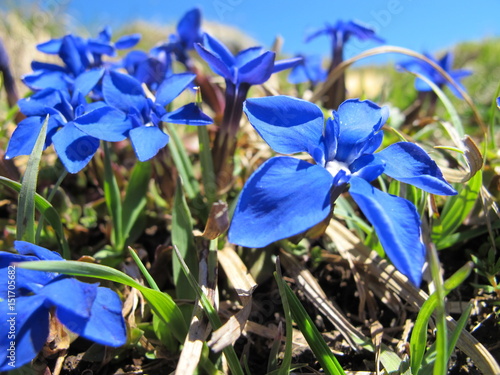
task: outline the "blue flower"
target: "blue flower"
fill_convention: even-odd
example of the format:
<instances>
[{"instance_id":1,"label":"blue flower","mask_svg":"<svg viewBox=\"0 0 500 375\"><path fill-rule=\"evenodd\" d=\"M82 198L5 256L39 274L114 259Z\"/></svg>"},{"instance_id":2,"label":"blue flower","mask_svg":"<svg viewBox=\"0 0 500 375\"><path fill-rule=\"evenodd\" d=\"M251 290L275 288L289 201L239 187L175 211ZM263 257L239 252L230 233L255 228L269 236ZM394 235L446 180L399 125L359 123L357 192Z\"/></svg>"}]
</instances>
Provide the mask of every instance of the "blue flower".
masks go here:
<instances>
[{"instance_id":1,"label":"blue flower","mask_svg":"<svg viewBox=\"0 0 500 375\"><path fill-rule=\"evenodd\" d=\"M34 91L50 88L65 90L73 93L73 86L76 80L86 81L88 78L78 78L83 74L88 74L92 76L98 75L102 76L104 65L102 59L102 55L115 56L117 49L124 49L133 47L140 40L140 35L136 34L125 36L121 38L114 43L111 43L111 32L109 28L104 28L96 38L85 39L75 35L69 34L61 38L51 40L37 46L39 51L49 54L58 55L64 64L63 66L50 63L44 63L36 61L32 62L32 68L34 72L24 76L23 81L28 87ZM94 82L94 86L97 84L98 80Z\"/></svg>"},{"instance_id":2,"label":"blue flower","mask_svg":"<svg viewBox=\"0 0 500 375\"><path fill-rule=\"evenodd\" d=\"M414 59L398 64L402 67L412 72L420 74L427 78L441 88L446 85L447 85L456 96L461 99L462 95L457 90L450 82L443 77L444 76L428 63L419 59ZM435 59L432 55L425 53L424 54L427 58L435 63L443 69L454 81L461 89L465 90L459 80L472 74L472 72L468 70L452 70L453 62L453 54L450 52L444 55L440 60ZM432 88L424 81L422 79L416 78L415 83L415 88L419 91L425 92L432 91Z\"/></svg>"},{"instance_id":3,"label":"blue flower","mask_svg":"<svg viewBox=\"0 0 500 375\"><path fill-rule=\"evenodd\" d=\"M65 168L71 173L77 173L87 165L99 147L99 139L92 137L78 129L76 123L85 123L91 121L104 129L112 129L115 135L113 141L119 141L126 138L124 134L132 125L128 118L120 111L102 102L87 103L84 96L93 84L91 80L87 80L75 85L84 91L77 90L78 95L72 99L66 91L48 88L38 92L26 99L22 99L18 102L21 112L28 117L20 122L14 132L9 142L5 156L8 159L21 155L30 155L42 128L44 122L47 115L49 116L45 142L45 148L53 144L56 151Z\"/></svg>"},{"instance_id":4,"label":"blue flower","mask_svg":"<svg viewBox=\"0 0 500 375\"><path fill-rule=\"evenodd\" d=\"M306 38L306 43L322 35L326 35L330 37L332 42L331 57L331 61L327 72L330 72L342 62L344 57L344 46L347 41L353 37L363 41L368 40L373 40L379 42L385 42L376 35L374 30L355 21L346 21L339 20L335 25L327 24L323 27L308 34ZM323 101L324 106L331 109L336 108L346 99L346 89L344 72L337 80L333 83L328 91L327 95Z\"/></svg>"},{"instance_id":5,"label":"blue flower","mask_svg":"<svg viewBox=\"0 0 500 375\"><path fill-rule=\"evenodd\" d=\"M414 205L405 199L385 193L373 187L370 183L383 173L399 181L413 185L433 194L448 195L456 194L455 190L446 182L437 166L420 146L407 142L396 143L379 152L374 153L382 143L383 133L381 129L388 117L387 107L381 108L369 101L347 100L333 114L333 118L328 118L325 125L321 109L312 103L284 96L248 99L244 110L253 126L274 151L283 154L308 152L317 164L287 156L273 157L262 165L247 181L237 204L229 232L229 242L248 247L263 247L275 241L302 233L326 219L331 212L334 200L349 186L351 196L374 227L381 243L394 265L416 285L420 284L425 255L425 249L421 239L420 219Z\"/></svg>"},{"instance_id":6,"label":"blue flower","mask_svg":"<svg viewBox=\"0 0 500 375\"><path fill-rule=\"evenodd\" d=\"M171 75L164 80L157 90L155 101L147 97L139 81L128 75L113 71L108 71L103 79L103 95L107 104L125 115L130 125L130 128L123 128L119 122L103 126L102 119L98 117L93 118L90 114L74 121L76 128L88 135L101 140L114 142L129 137L135 152L140 161L145 161L155 156L169 141L169 136L161 130L161 121L180 124L195 125L207 125L212 123L211 118L204 114L195 103L190 103L172 112L168 113L164 107L169 104L183 91L189 86L196 75L188 73Z\"/></svg>"},{"instance_id":7,"label":"blue flower","mask_svg":"<svg viewBox=\"0 0 500 375\"><path fill-rule=\"evenodd\" d=\"M322 68L322 60L321 56L314 55L308 56L304 56L300 55L296 57L301 57L302 61L300 62L292 68L288 77L288 81L293 84L297 84L306 82L310 82L314 86L321 82L325 80L327 75L326 70Z\"/></svg>"},{"instance_id":8,"label":"blue flower","mask_svg":"<svg viewBox=\"0 0 500 375\"><path fill-rule=\"evenodd\" d=\"M252 85L262 84L268 80L272 74L292 67L302 60L300 58L286 59L275 62L275 53L271 51L267 51L261 47L252 47L240 52L235 56L218 40L206 33L205 32L203 45L196 43L195 48L200 55L209 65L212 70L217 74L233 85L238 86L243 84Z\"/></svg>"},{"instance_id":9,"label":"blue flower","mask_svg":"<svg viewBox=\"0 0 500 375\"><path fill-rule=\"evenodd\" d=\"M332 40L332 53L342 52L344 44L353 36L362 41L373 40L382 43L385 41L376 35L374 30L356 21L344 21L340 20L334 25L326 23L324 27L315 30L309 33L306 37L306 42L309 42L319 36L324 35L330 36Z\"/></svg>"},{"instance_id":10,"label":"blue flower","mask_svg":"<svg viewBox=\"0 0 500 375\"><path fill-rule=\"evenodd\" d=\"M240 52L235 56L219 41L208 34L204 34L204 44L195 44L195 48L200 55L208 64L213 71L224 78L226 83L225 96L225 105L222 123L216 136L212 151L214 163L214 168L218 181L219 186L223 187L226 183L220 177L232 175L231 166L236 143L236 136L238 131L243 109L243 103L251 86L261 84L267 81L272 74L292 67L300 62L301 58L286 59L275 62L275 52L267 51L260 47L252 47Z\"/></svg>"},{"instance_id":11,"label":"blue flower","mask_svg":"<svg viewBox=\"0 0 500 375\"><path fill-rule=\"evenodd\" d=\"M72 277L48 272L42 272L10 267L11 263L45 260L64 260L56 253L26 242L16 241L15 246L19 254L0 252L0 272L2 279L0 286L0 310L4 318L0 322L0 330L4 333L0 340L0 349L4 354L0 360L0 371L13 370L8 354L14 345L15 357L15 369L31 361L40 352L49 335L49 321L52 314L72 332L103 345L118 347L125 344L127 337L125 323L121 313L122 307L120 299L116 293L97 284L83 283ZM13 332L13 336L9 337L7 332Z\"/></svg>"}]
</instances>

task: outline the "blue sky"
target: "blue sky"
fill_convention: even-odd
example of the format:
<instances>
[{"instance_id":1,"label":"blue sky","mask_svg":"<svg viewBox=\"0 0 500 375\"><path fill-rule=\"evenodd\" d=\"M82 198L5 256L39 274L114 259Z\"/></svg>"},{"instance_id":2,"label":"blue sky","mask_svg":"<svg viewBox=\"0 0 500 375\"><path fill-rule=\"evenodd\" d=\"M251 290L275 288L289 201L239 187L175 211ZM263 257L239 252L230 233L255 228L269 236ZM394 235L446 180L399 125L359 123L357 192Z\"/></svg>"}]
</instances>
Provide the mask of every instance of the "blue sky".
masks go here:
<instances>
[{"instance_id":1,"label":"blue sky","mask_svg":"<svg viewBox=\"0 0 500 375\"><path fill-rule=\"evenodd\" d=\"M56 11L65 9L79 26L84 26L95 32L107 23L115 28L139 18L156 23L175 23L188 10L196 6L202 8L204 19L226 23L241 29L264 45L269 47L277 34L283 35L285 42L282 51L292 54L302 52L329 55L329 41L325 36L307 44L303 43L305 32L328 22L334 23L338 19L356 19L374 27L388 44L410 48L419 51L436 52L450 47L459 41L478 40L488 37L500 36L500 0L481 0L473 3L469 0L360 0L356 1L320 0L207 0L196 1L185 0L37 0L39 4ZM352 43L346 54L352 55L376 44L372 43L364 44Z\"/></svg>"}]
</instances>

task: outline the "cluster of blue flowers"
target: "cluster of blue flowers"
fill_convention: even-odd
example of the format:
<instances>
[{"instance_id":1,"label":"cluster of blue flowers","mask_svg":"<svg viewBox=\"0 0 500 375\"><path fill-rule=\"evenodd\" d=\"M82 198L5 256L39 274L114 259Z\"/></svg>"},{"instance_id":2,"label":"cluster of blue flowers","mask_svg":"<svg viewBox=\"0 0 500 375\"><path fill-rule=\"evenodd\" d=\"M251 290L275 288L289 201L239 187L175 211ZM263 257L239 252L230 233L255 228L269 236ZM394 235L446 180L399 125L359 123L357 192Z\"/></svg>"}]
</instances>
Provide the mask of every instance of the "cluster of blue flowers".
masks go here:
<instances>
[{"instance_id":1,"label":"cluster of blue flowers","mask_svg":"<svg viewBox=\"0 0 500 375\"><path fill-rule=\"evenodd\" d=\"M15 268L15 278L9 278L14 263L45 260L58 261L64 260L59 254L26 242L18 241L14 244L18 254L0 252L0 272L3 281L11 279L15 282L11 284L6 282L0 283L0 310L3 316L14 320L13 326L7 318L0 320L0 330L5 334L0 341L0 350L4 353L14 352L14 360L5 355L0 360L0 371L8 371L26 364L38 354L46 342L49 332L50 320L55 318L72 332L103 345L118 347L124 345L127 339L126 327L122 314L122 304L118 295L110 289L94 284L85 283L66 275ZM8 332L12 332L12 336L9 340ZM9 329L12 325L15 329Z\"/></svg>"},{"instance_id":2,"label":"cluster of blue flowers","mask_svg":"<svg viewBox=\"0 0 500 375\"><path fill-rule=\"evenodd\" d=\"M405 199L388 194L372 186L371 182L383 174L433 194L452 195L457 193L444 179L438 167L423 149L411 142L398 142L376 153L383 140L382 128L389 115L388 109L366 100L351 99L344 101L325 121L321 108L310 102L285 96L246 99L250 86L265 83L273 73L292 68L289 79L293 83L309 81L315 86L327 77L320 58L308 56L276 61L276 54L261 47L252 47L234 55L220 41L201 30L201 13L195 8L182 17L175 33L164 43L147 52L133 50L117 61L106 60L119 50L130 49L140 41L140 35L129 35L112 42L111 32L107 27L95 38L85 39L71 34L39 45L38 50L60 57L61 65L33 61L33 73L26 75L22 80L35 94L18 102L21 112L26 116L13 133L6 152L7 158L31 154L44 123L48 117L45 147L53 146L59 158L70 173L77 173L87 165L97 151L101 141L118 142L128 138L139 161L145 161L154 157L170 140L162 128L162 122L202 126L214 122L193 102L173 110L169 108L174 99L200 79L190 54L193 49L225 83L225 99L224 114L217 137L226 137L226 141L214 140L214 149L223 156L214 163L224 163L229 143L235 145L240 119L244 110L253 127L275 152L281 154L308 153L312 162L286 156L274 157L262 164L246 183L237 204L228 235L231 243L247 247L264 247L276 241L304 233L331 216L336 198L346 190L372 224L385 251L395 266L417 286L421 283L426 250L421 238L420 218L414 205ZM119 346L126 342L126 331L117 294L96 284L88 284L63 275L18 269L16 277L17 335L17 367L28 362L41 350L49 334L49 320L55 318L73 332L104 345ZM344 44L351 36L383 42L372 30L358 23L350 21L326 26L310 34L307 41L324 34L332 38L332 69L342 60ZM0 252L0 271L5 277L11 263L44 260L63 260L58 254L26 242L15 242L16 254ZM432 67L418 60L402 64L407 69L419 72L440 86L447 83ZM448 54L436 62L457 81L470 72L451 70L452 57ZM0 284L1 311L7 312L8 291L5 284ZM184 65L185 72L173 72L174 60ZM429 91L428 85L417 79L417 90ZM5 337L0 340L0 349L5 353L9 344ZM0 372L9 369L7 361L0 362ZM1 321L0 328L8 329L6 321Z\"/></svg>"}]
</instances>

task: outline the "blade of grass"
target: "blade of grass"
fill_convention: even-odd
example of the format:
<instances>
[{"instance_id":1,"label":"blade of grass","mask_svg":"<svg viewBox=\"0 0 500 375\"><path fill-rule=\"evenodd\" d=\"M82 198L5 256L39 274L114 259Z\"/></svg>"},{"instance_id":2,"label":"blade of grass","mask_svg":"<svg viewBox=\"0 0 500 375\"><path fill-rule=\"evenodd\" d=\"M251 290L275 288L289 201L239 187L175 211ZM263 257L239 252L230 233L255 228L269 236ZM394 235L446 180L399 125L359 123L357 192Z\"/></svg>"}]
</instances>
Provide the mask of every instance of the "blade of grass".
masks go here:
<instances>
[{"instance_id":1,"label":"blade of grass","mask_svg":"<svg viewBox=\"0 0 500 375\"><path fill-rule=\"evenodd\" d=\"M111 241L115 251L119 252L123 251L123 247L125 243L123 238L122 213L122 205L120 192L111 164L111 153L110 148L107 142L103 142L104 154L104 192L106 204L108 211L111 216L113 223L113 227ZM122 248L117 247L122 245Z\"/></svg>"},{"instance_id":2,"label":"blade of grass","mask_svg":"<svg viewBox=\"0 0 500 375\"><path fill-rule=\"evenodd\" d=\"M47 126L49 118L48 114L44 121L40 132L38 136L27 165L26 171L22 179L22 183L18 201L16 237L19 240L23 239L31 243L35 243L35 196L40 162L43 149L45 142Z\"/></svg>"},{"instance_id":3,"label":"blade of grass","mask_svg":"<svg viewBox=\"0 0 500 375\"><path fill-rule=\"evenodd\" d=\"M210 149L210 142L207 127L205 126L197 126L199 142L200 152L200 158L202 173L202 177L205 194L209 206L217 200L216 194L217 189L212 156Z\"/></svg>"},{"instance_id":4,"label":"blade of grass","mask_svg":"<svg viewBox=\"0 0 500 375\"><path fill-rule=\"evenodd\" d=\"M293 336L292 323L292 319L290 307L286 293L282 283L277 280L283 280L283 275L282 277L280 262L278 256L276 264L276 270L274 274L279 290L282 302L285 319L286 328L285 335L286 340L285 343L284 355L283 360L280 367L278 371L278 375L286 375L290 373L290 369L292 358L292 342Z\"/></svg>"},{"instance_id":5,"label":"blade of grass","mask_svg":"<svg viewBox=\"0 0 500 375\"><path fill-rule=\"evenodd\" d=\"M447 371L447 342L448 338L445 305L445 298L446 294L443 281L441 274L441 269L437 252L434 244L430 243L428 247L429 254L428 258L433 282L436 289L437 303L436 310L436 351L437 355L435 361L433 375L446 375Z\"/></svg>"},{"instance_id":6,"label":"blade of grass","mask_svg":"<svg viewBox=\"0 0 500 375\"><path fill-rule=\"evenodd\" d=\"M70 259L70 252L69 247L64 234L64 231L60 217L58 213L52 205L42 196L36 193L34 197L35 208L42 214L53 228L56 233L57 238L60 246L62 250L63 258ZM19 193L22 187L20 183L14 181L0 175L0 183L12 189Z\"/></svg>"},{"instance_id":7,"label":"blade of grass","mask_svg":"<svg viewBox=\"0 0 500 375\"><path fill-rule=\"evenodd\" d=\"M417 375L421 367L427 344L427 329L429 320L437 306L439 297L437 293L434 293L422 304L414 326L410 340L411 367L413 375ZM474 266L472 262L469 262L453 274L450 278L445 281L443 286L445 295L463 283L470 274ZM449 352L446 349L444 353Z\"/></svg>"},{"instance_id":8,"label":"blade of grass","mask_svg":"<svg viewBox=\"0 0 500 375\"><path fill-rule=\"evenodd\" d=\"M175 244L174 247L175 254L179 261L183 271L185 274L191 287L195 290L197 296L208 318L213 330L219 329L222 325L222 324L218 315L214 308L192 274ZM232 374L239 375L243 375L244 373L237 356L232 346L229 346L222 350L227 359Z\"/></svg>"},{"instance_id":9,"label":"blade of grass","mask_svg":"<svg viewBox=\"0 0 500 375\"><path fill-rule=\"evenodd\" d=\"M462 187L457 195L448 198L445 204L439 220L433 225L432 238L436 243L438 248L441 248L441 242L446 242L448 237L454 233L460 226L473 208L479 195L482 184L482 173L478 172L466 183L462 185Z\"/></svg>"},{"instance_id":10,"label":"blade of grass","mask_svg":"<svg viewBox=\"0 0 500 375\"><path fill-rule=\"evenodd\" d=\"M291 314L298 326L323 369L327 374L336 375L345 374L342 368L319 332L298 299L288 285L284 281L283 279L277 278L278 285L282 284L279 290L284 289L290 308Z\"/></svg>"},{"instance_id":11,"label":"blade of grass","mask_svg":"<svg viewBox=\"0 0 500 375\"><path fill-rule=\"evenodd\" d=\"M153 278L146 268L133 248L129 246L129 251L131 256L146 280L152 289L156 290L157 291L161 291Z\"/></svg>"},{"instance_id":12,"label":"blade of grass","mask_svg":"<svg viewBox=\"0 0 500 375\"><path fill-rule=\"evenodd\" d=\"M148 184L151 174L151 163L137 161L131 174L122 206L122 228L123 232L120 237L123 241L127 241L130 233L133 232L133 228L145 207L147 202L146 195L148 191ZM124 248L127 242L119 244L118 248Z\"/></svg>"},{"instance_id":13,"label":"blade of grass","mask_svg":"<svg viewBox=\"0 0 500 375\"><path fill-rule=\"evenodd\" d=\"M181 139L178 134L176 128L170 124L166 124L167 130L171 138L171 140L168 145L172 158L183 181L183 185L187 195L191 199L195 198L199 194L200 190L199 184L194 175L193 166L187 154Z\"/></svg>"},{"instance_id":14,"label":"blade of grass","mask_svg":"<svg viewBox=\"0 0 500 375\"><path fill-rule=\"evenodd\" d=\"M56 182L52 188L46 200L50 203L56 193L62 182L69 172L65 169L63 173L61 174ZM39 241L41 234L45 218L43 213L40 214L37 230L36 233L35 243L39 243Z\"/></svg>"},{"instance_id":15,"label":"blade of grass","mask_svg":"<svg viewBox=\"0 0 500 375\"><path fill-rule=\"evenodd\" d=\"M172 238L172 242L177 245L179 252L193 274L198 275L198 265L197 252L194 240L193 231L192 218L182 188L183 183L178 178L174 199L174 203L172 215L172 227L171 232ZM176 257L173 257L172 263L173 271L173 277L177 298L195 300L196 294L189 284L181 268L182 268ZM188 314L190 317L191 313L189 310Z\"/></svg>"},{"instance_id":16,"label":"blade of grass","mask_svg":"<svg viewBox=\"0 0 500 375\"><path fill-rule=\"evenodd\" d=\"M168 294L151 289L140 284L129 276L122 272L110 267L102 265L90 263L74 261L32 261L19 263L16 265L20 268L49 272L63 273L68 275L89 277L113 281L119 283L132 287L140 291L148 302L152 310L165 322L179 342L183 342L188 330L187 325L180 310L173 300Z\"/></svg>"}]
</instances>

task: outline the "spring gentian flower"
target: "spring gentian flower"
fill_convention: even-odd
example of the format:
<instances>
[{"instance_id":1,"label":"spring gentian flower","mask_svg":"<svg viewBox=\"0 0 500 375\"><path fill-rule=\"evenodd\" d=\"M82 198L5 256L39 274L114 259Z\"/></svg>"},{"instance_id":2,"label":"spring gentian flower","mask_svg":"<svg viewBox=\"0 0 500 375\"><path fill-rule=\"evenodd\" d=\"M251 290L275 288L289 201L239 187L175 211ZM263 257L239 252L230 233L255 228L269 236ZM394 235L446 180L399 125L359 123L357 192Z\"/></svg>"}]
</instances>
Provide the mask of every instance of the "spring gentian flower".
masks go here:
<instances>
[{"instance_id":1,"label":"spring gentian flower","mask_svg":"<svg viewBox=\"0 0 500 375\"><path fill-rule=\"evenodd\" d=\"M45 148L53 144L56 151L65 168L71 173L77 173L87 165L99 147L99 139L88 135L80 130L75 126L77 122L85 123L90 122L97 124L104 129L122 135L114 137L114 141L119 141L126 138L124 134L132 125L128 118L120 111L102 102L87 103L84 96L92 84L85 80L76 92L80 94L73 98L65 91L47 88L26 99L22 99L18 102L21 112L28 117L20 122L14 132L9 142L5 156L8 159L21 155L30 155L42 128L44 122L47 115L49 116L45 141Z\"/></svg>"},{"instance_id":2,"label":"spring gentian flower","mask_svg":"<svg viewBox=\"0 0 500 375\"><path fill-rule=\"evenodd\" d=\"M69 34L61 38L51 40L37 46L38 50L47 54L58 55L61 59L64 65L62 66L56 64L34 61L32 64L33 73L24 76L23 81L30 89L37 91L46 88L64 89L72 92L74 83L76 79L84 80L87 79L93 80L93 76L97 75L102 76L104 64L102 60L102 55L115 56L117 49L125 49L133 47L140 39L140 35L136 34L124 36L114 43L111 43L111 32L109 28L105 28L99 33L98 37L94 38L85 39L73 34ZM83 74L89 75L86 79L78 78Z\"/></svg>"},{"instance_id":3,"label":"spring gentian flower","mask_svg":"<svg viewBox=\"0 0 500 375\"><path fill-rule=\"evenodd\" d=\"M118 347L125 344L127 337L125 323L121 313L122 305L119 296L109 289L95 284L84 283L72 277L48 272L42 272L11 267L12 263L43 260L62 261L63 259L56 253L26 242L16 241L15 246L19 254L0 252L0 272L3 281L0 285L0 309L4 318L0 321L0 330L4 333L0 340L0 349L3 354L0 360L0 371L8 371L22 366L30 361L40 352L49 335L49 319L52 314L72 332L103 345ZM7 353L14 350L14 361ZM9 337L9 332L14 334Z\"/></svg>"},{"instance_id":4,"label":"spring gentian flower","mask_svg":"<svg viewBox=\"0 0 500 375\"><path fill-rule=\"evenodd\" d=\"M249 88L253 85L262 84L268 80L272 74L292 67L300 62L301 58L286 59L275 62L275 52L265 50L261 47L252 47L240 52L235 56L218 40L205 33L203 45L195 43L195 48L200 55L208 64L213 71L224 78L226 84L224 113L222 123L215 140L213 151L216 176L223 174L232 175L223 169L231 163L227 158L234 153L234 149L236 142L236 135L238 131L243 108L243 103L246 98Z\"/></svg>"},{"instance_id":5,"label":"spring gentian flower","mask_svg":"<svg viewBox=\"0 0 500 375\"><path fill-rule=\"evenodd\" d=\"M312 55L308 56L299 55L303 60L292 68L288 77L288 81L293 84L297 84L306 82L310 82L313 87L326 79L326 70L322 68L322 60L321 56L316 55Z\"/></svg>"},{"instance_id":6,"label":"spring gentian flower","mask_svg":"<svg viewBox=\"0 0 500 375\"><path fill-rule=\"evenodd\" d=\"M402 67L412 72L420 74L424 76L441 88L447 85L456 96L461 99L462 95L457 90L444 76L428 63L419 59L414 59L398 64ZM427 58L435 63L443 69L454 81L462 90L466 91L459 80L472 74L472 72L468 70L453 70L453 54L448 51L442 58L438 60L428 53L423 53ZM420 78L416 78L415 83L415 87L418 91L425 92L431 92L432 88L424 81Z\"/></svg>"},{"instance_id":7,"label":"spring gentian flower","mask_svg":"<svg viewBox=\"0 0 500 375\"><path fill-rule=\"evenodd\" d=\"M106 103L122 113L130 122L131 126L125 129L119 126L111 127L102 126L102 119L88 116L75 122L75 126L84 133L101 140L108 141L116 141L125 137L129 137L135 152L140 161L145 161L155 156L169 141L169 136L161 130L161 121L180 124L195 125L207 125L212 123L211 118L204 114L194 102L168 113L165 108L169 104L183 91L189 86L195 77L195 74L185 73L172 75L165 79L156 92L155 101L147 97L139 81L128 75L113 71L108 71L103 80L103 93Z\"/></svg>"},{"instance_id":8,"label":"spring gentian flower","mask_svg":"<svg viewBox=\"0 0 500 375\"><path fill-rule=\"evenodd\" d=\"M377 36L374 30L356 21L345 21L339 20L333 25L327 23L324 27L315 30L309 33L306 37L306 43L320 36L325 35L330 36L332 45L331 54L331 61L328 71L329 73L342 62L344 58L344 46L347 41L354 37L362 41L372 40L383 44L384 40ZM344 101L346 97L345 76L342 74L336 82L332 86L324 103L327 108L336 108Z\"/></svg>"},{"instance_id":9,"label":"spring gentian flower","mask_svg":"<svg viewBox=\"0 0 500 375\"><path fill-rule=\"evenodd\" d=\"M369 184L383 173L402 182L411 184L433 194L448 195L456 194L455 190L445 181L439 169L423 149L413 143L405 142L396 143L377 153L373 153L382 143L383 134L381 129L388 117L387 107L381 108L369 101L347 100L333 114L333 118L328 118L325 125L321 109L312 103L285 96L249 99L245 103L245 111L251 124L274 151L284 154L307 152L317 164L287 156L273 157L258 168L247 182L238 201L229 232L229 242L248 247L263 247L275 241L302 233L326 219L331 213L333 201L349 186L351 196L374 227L380 241L393 264L416 285L420 285L425 257L425 249L421 239L420 219L414 205L405 199L385 193Z\"/></svg>"}]
</instances>

